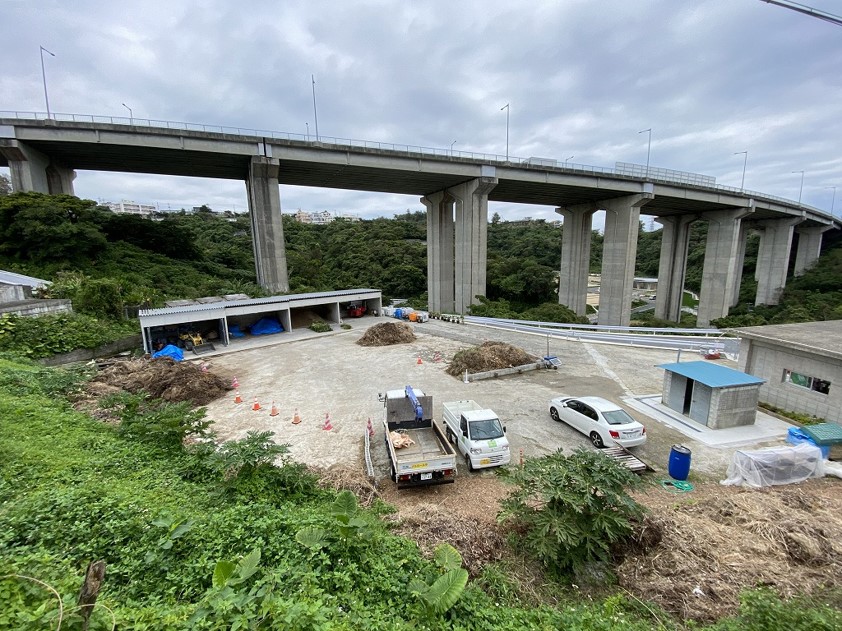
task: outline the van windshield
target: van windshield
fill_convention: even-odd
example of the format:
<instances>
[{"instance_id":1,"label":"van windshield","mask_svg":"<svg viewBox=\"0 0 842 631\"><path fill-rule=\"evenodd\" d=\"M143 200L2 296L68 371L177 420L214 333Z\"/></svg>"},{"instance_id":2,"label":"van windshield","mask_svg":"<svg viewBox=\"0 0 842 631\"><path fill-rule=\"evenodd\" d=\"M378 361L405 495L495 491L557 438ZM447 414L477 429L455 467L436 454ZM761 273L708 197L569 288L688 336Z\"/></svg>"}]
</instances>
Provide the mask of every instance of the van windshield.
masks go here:
<instances>
[{"instance_id":1,"label":"van windshield","mask_svg":"<svg viewBox=\"0 0 842 631\"><path fill-rule=\"evenodd\" d=\"M495 418L481 421L474 421L470 423L470 438L473 440L485 440L501 438L504 436L503 428L499 420Z\"/></svg>"}]
</instances>

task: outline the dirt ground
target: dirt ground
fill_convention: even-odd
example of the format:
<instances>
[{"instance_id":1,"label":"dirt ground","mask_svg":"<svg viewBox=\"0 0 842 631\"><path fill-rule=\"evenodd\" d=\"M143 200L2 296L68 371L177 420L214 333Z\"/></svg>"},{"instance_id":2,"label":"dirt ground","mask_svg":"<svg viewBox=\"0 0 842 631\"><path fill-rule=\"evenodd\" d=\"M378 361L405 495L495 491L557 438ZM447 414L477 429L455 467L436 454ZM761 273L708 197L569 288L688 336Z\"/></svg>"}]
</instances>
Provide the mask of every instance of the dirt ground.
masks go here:
<instances>
[{"instance_id":1,"label":"dirt ground","mask_svg":"<svg viewBox=\"0 0 842 631\"><path fill-rule=\"evenodd\" d=\"M675 361L675 352L564 341L547 342L547 338L437 321L412 325L416 338L412 343L368 348L355 344L368 327L384 320L369 316L353 322L353 329L211 357L209 371L237 377L244 402L237 404L231 391L206 406L220 440L243 438L248 430L273 430L277 441L289 444L292 457L327 472L336 486L349 486L369 500L376 495L396 507L400 531L415 538L425 551L441 540L456 544L473 576L501 554L503 537L495 519L498 503L508 490L493 471L470 473L461 461L455 484L399 491L389 479L382 421L384 412L377 393L410 385L434 396L434 417L440 419L442 402L470 398L496 411L506 426L512 449L512 461L590 445L587 438L548 416L548 400L558 395L595 395L619 402L623 396L655 394L662 389L663 371L655 365ZM708 620L736 610L739 589L762 584L774 585L783 594L822 588L842 569L842 523L835 517L842 495L842 482L833 478L760 492L719 485L735 448L710 448L636 411L632 414L647 425L648 443L633 451L658 470L649 476L654 487L639 500L652 509L645 535L617 571L621 585L638 597L651 600L682 617ZM467 384L445 372L455 352L488 341L507 341L536 356L558 354L564 365L558 370L543 370ZM697 486L691 493L675 494L657 485L665 477L670 449L677 442L693 448L691 479ZM363 435L369 418L375 429L371 453L377 476L372 483L364 478ZM296 410L303 422L291 424ZM280 414L269 416L273 401ZM332 430L323 429L327 414ZM251 410L255 399L263 409Z\"/></svg>"}]
</instances>

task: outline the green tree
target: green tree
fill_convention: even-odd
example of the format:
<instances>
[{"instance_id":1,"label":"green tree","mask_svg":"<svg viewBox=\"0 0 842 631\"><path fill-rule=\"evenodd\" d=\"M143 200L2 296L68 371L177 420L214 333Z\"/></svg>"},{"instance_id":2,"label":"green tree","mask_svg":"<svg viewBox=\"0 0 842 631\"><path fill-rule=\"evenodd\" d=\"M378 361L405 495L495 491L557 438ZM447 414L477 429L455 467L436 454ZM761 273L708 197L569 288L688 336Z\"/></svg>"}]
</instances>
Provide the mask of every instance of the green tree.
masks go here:
<instances>
[{"instance_id":1,"label":"green tree","mask_svg":"<svg viewBox=\"0 0 842 631\"><path fill-rule=\"evenodd\" d=\"M9 177L4 174L0 174L0 196L6 196L11 194L11 182Z\"/></svg>"}]
</instances>

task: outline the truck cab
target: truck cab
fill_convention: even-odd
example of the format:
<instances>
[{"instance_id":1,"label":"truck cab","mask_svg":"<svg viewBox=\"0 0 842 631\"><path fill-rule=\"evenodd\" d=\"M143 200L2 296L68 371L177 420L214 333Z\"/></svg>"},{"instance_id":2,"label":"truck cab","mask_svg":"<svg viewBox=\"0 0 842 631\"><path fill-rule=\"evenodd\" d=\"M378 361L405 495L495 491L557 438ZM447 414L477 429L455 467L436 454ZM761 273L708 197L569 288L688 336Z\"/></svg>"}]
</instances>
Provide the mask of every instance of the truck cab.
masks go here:
<instances>
[{"instance_id":1,"label":"truck cab","mask_svg":"<svg viewBox=\"0 0 842 631\"><path fill-rule=\"evenodd\" d=\"M509 442L505 433L505 428L493 410L483 408L472 400L443 403L443 417L445 422L447 438L456 445L457 449L465 458L466 462L471 470L509 464L511 458Z\"/></svg>"}]
</instances>

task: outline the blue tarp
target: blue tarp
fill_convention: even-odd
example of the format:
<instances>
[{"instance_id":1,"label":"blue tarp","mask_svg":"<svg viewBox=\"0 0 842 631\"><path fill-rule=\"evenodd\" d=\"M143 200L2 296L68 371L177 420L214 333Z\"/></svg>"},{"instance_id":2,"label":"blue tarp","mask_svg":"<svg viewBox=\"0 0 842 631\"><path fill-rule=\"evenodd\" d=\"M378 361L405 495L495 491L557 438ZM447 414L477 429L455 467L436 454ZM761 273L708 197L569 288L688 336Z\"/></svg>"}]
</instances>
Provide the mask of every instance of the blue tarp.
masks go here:
<instances>
[{"instance_id":1,"label":"blue tarp","mask_svg":"<svg viewBox=\"0 0 842 631\"><path fill-rule=\"evenodd\" d=\"M284 329L277 319L273 318L263 318L252 325L250 331L252 335L265 335L283 332Z\"/></svg>"},{"instance_id":2,"label":"blue tarp","mask_svg":"<svg viewBox=\"0 0 842 631\"><path fill-rule=\"evenodd\" d=\"M170 344L166 346L152 355L152 358L166 357L170 357L176 361L183 361L183 351L176 346Z\"/></svg>"},{"instance_id":3,"label":"blue tarp","mask_svg":"<svg viewBox=\"0 0 842 631\"><path fill-rule=\"evenodd\" d=\"M245 337L246 334L241 331L239 325L235 324L231 324L228 328L229 336L236 338Z\"/></svg>"}]
</instances>

